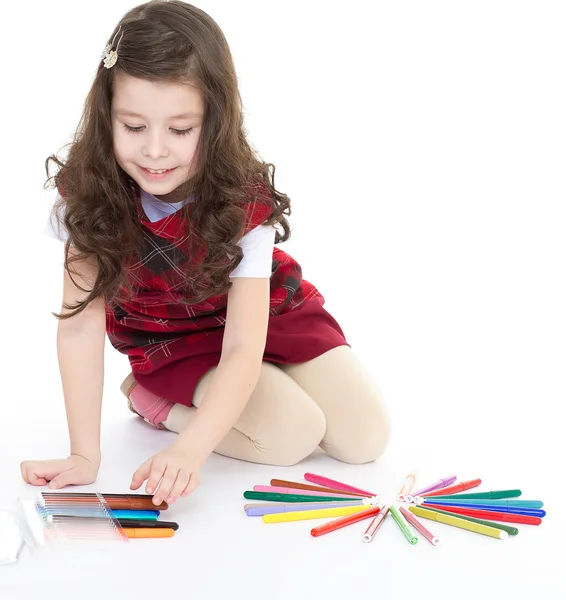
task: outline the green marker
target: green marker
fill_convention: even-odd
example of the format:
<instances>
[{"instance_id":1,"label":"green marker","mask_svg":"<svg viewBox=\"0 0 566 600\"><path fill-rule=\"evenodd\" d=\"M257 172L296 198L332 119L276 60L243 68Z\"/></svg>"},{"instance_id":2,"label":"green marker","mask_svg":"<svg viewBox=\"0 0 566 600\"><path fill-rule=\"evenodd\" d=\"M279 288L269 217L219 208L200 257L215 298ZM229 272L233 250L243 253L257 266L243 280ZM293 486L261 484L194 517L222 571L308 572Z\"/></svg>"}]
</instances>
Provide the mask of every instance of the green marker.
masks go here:
<instances>
[{"instance_id":1,"label":"green marker","mask_svg":"<svg viewBox=\"0 0 566 600\"><path fill-rule=\"evenodd\" d=\"M419 507L431 512L435 512L452 516L456 516L459 518L476 523L480 524L485 525L506 531L510 535L517 535L519 531L518 528L501 524L502 523L485 520L478 519L438 509L434 509L430 508L425 505L422 505Z\"/></svg>"},{"instance_id":2,"label":"green marker","mask_svg":"<svg viewBox=\"0 0 566 600\"><path fill-rule=\"evenodd\" d=\"M393 517L399 527L409 542L413 545L417 543L418 539L409 528L404 519L398 510L398 509L393 506L389 506L389 512Z\"/></svg>"},{"instance_id":3,"label":"green marker","mask_svg":"<svg viewBox=\"0 0 566 600\"><path fill-rule=\"evenodd\" d=\"M361 505L364 498L358 497L355 498L346 496L342 497L332 497L320 496L283 494L281 493L267 492L245 491L243 495L245 499L263 500L277 502L321 502L338 501L336 502L346 501L359 500Z\"/></svg>"},{"instance_id":4,"label":"green marker","mask_svg":"<svg viewBox=\"0 0 566 600\"><path fill-rule=\"evenodd\" d=\"M521 496L521 490L517 489L512 489L510 490L505 490L471 493L447 495L435 495L427 496L426 493L423 497L427 499L431 498L438 499L480 499L497 499L512 498Z\"/></svg>"}]
</instances>

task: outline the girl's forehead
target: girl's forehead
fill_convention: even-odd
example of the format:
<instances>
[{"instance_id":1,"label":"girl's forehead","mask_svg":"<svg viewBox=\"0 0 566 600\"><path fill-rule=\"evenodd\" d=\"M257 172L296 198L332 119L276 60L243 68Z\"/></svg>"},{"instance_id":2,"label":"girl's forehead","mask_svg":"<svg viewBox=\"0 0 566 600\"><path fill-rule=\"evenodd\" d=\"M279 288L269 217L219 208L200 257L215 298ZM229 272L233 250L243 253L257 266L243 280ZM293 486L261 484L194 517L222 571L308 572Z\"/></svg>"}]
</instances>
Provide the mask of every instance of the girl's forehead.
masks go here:
<instances>
[{"instance_id":1,"label":"girl's forehead","mask_svg":"<svg viewBox=\"0 0 566 600\"><path fill-rule=\"evenodd\" d=\"M172 116L202 116L204 107L201 93L195 86L188 83L156 82L138 78L125 74L120 74L115 77L112 104L114 110L118 112L128 111L132 114L137 113L143 115L144 111L153 113L165 110Z\"/></svg>"}]
</instances>

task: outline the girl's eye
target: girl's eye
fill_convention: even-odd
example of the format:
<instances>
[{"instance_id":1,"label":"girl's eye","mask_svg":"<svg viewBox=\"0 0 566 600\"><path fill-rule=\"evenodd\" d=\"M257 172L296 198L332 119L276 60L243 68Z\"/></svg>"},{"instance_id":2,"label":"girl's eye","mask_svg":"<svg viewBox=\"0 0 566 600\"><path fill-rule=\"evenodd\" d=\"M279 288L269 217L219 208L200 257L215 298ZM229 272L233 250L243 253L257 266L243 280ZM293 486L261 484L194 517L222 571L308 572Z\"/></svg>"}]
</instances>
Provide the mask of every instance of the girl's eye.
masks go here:
<instances>
[{"instance_id":1,"label":"girl's eye","mask_svg":"<svg viewBox=\"0 0 566 600\"><path fill-rule=\"evenodd\" d=\"M134 133L138 133L142 131L143 127L131 127L125 124L124 125L124 126L126 130ZM186 130L182 130L172 129L172 131L177 135L186 135L190 133L194 128L190 128Z\"/></svg>"}]
</instances>

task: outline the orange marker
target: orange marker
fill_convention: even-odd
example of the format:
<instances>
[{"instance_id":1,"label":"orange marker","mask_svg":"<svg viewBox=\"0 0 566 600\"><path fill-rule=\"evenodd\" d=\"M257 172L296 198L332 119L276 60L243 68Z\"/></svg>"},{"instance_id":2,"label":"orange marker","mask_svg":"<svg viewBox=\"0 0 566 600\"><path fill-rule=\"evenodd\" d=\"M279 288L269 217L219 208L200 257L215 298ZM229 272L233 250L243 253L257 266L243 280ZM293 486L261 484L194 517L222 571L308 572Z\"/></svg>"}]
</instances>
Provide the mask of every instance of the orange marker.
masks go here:
<instances>
[{"instance_id":1,"label":"orange marker","mask_svg":"<svg viewBox=\"0 0 566 600\"><path fill-rule=\"evenodd\" d=\"M405 502L409 495L415 483L416 476L414 472L408 474L404 484L400 491L398 495L398 502Z\"/></svg>"},{"instance_id":2,"label":"orange marker","mask_svg":"<svg viewBox=\"0 0 566 600\"><path fill-rule=\"evenodd\" d=\"M376 515L380 512L380 507L373 507L332 521L321 526L311 529L311 535L315 537L329 533L338 529L371 517Z\"/></svg>"},{"instance_id":3,"label":"orange marker","mask_svg":"<svg viewBox=\"0 0 566 600\"><path fill-rule=\"evenodd\" d=\"M128 538L166 538L174 536L174 530L169 528L157 528L153 529L145 528L124 528L123 530Z\"/></svg>"}]
</instances>

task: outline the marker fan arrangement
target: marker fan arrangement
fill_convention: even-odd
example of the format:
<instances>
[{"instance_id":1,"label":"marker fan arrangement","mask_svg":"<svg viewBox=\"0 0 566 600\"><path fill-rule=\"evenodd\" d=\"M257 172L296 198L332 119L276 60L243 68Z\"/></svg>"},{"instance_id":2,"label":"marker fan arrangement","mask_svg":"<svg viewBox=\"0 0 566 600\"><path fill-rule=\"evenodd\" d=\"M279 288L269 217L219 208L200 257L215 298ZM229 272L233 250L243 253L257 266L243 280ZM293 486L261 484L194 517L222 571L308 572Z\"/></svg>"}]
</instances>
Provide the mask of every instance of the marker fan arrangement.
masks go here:
<instances>
[{"instance_id":1,"label":"marker fan arrangement","mask_svg":"<svg viewBox=\"0 0 566 600\"><path fill-rule=\"evenodd\" d=\"M399 530L411 545L417 544L420 535L436 547L441 538L436 534L437 524L446 525L501 540L517 535L519 530L515 525L540 525L545 514L542 501L517 499L522 495L521 489L515 489L465 492L481 486L481 479L468 480L457 483L457 476L445 477L412 493L416 478L414 472L408 475L396 499L399 506L380 503L380 495L313 473L304 473L305 483L272 479L269 485L257 485L243 493L245 499L265 501L261 503L245 504L244 509L249 517L261 517L264 523L278 523L339 517L310 530L311 536L317 537L357 523L372 519L360 536L361 541L368 543L372 541L388 514L395 521ZM435 533L430 531L428 522L432 522Z\"/></svg>"}]
</instances>

